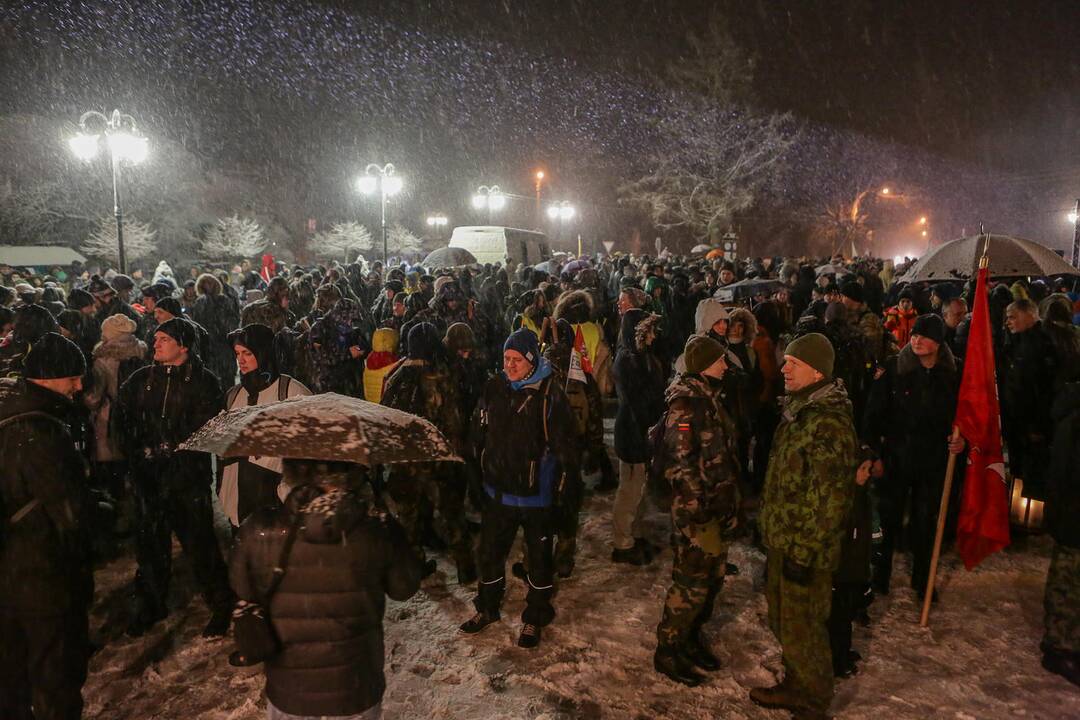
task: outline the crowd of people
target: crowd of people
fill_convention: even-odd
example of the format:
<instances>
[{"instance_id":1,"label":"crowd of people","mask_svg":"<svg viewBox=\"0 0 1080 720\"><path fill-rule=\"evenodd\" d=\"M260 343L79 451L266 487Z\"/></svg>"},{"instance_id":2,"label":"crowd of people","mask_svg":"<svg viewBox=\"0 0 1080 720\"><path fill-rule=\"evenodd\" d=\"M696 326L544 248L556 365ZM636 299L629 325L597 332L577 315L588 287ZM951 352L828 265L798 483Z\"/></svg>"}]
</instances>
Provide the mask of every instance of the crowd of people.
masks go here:
<instances>
[{"instance_id":1,"label":"crowd of people","mask_svg":"<svg viewBox=\"0 0 1080 720\"><path fill-rule=\"evenodd\" d=\"M407 600L438 567L430 553L446 552L461 585L475 586L475 614L460 624L462 634L476 634L500 620L508 572L528 586L517 645L534 649L556 616L555 587L575 571L579 511L586 492L611 493L611 561L633 568L653 564L662 553L641 522L649 503L670 511L672 571L658 628L654 668L675 682L696 687L722 667L703 632L726 576L740 571L727 560L732 542L754 542L766 551L768 623L783 648L784 680L749 694L759 705L789 709L798 718L826 718L835 682L859 670L851 632L876 596L894 592L893 556L911 552L910 587L928 592L929 567L946 465L966 444L952 429L970 322L971 285L906 283L890 260L770 258L741 261L617 255L551 263L553 272L488 265L446 269L392 263L196 268L180 281L165 262L143 275L77 267L37 272L0 266L0 584L0 665L23 670L2 674L0 716L78 718L90 647L87 622L95 562L133 546L136 566L127 634L140 637L167 616L173 534L178 539L211 614L204 636L225 636L233 619L269 612L281 649L265 660L270 718L281 720L314 715L377 719L384 690L382 624L385 597ZM1045 667L1080 685L1080 495L1075 458L1080 417L1080 299L1069 280L1041 278L994 284L989 300L1009 468L1027 497L1046 501L1048 530L1056 541L1046 590ZM406 411L433 422L465 462L430 462L363 468L332 459L215 458L179 446L219 411L273 403L313 393L340 393ZM233 529L233 547L223 550L214 530L215 497ZM614 447L605 446L603 418L614 404ZM520 528L525 555L509 558ZM241 642L232 662L251 663Z\"/></svg>"}]
</instances>

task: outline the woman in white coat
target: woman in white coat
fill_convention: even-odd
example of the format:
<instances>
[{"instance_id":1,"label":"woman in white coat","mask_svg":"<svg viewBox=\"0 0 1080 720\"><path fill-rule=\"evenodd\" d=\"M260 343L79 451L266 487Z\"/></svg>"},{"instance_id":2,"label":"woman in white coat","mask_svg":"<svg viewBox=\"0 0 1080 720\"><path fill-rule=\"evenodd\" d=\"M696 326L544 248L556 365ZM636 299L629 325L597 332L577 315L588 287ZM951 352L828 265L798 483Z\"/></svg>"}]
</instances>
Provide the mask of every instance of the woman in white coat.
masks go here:
<instances>
[{"instance_id":1,"label":"woman in white coat","mask_svg":"<svg viewBox=\"0 0 1080 720\"><path fill-rule=\"evenodd\" d=\"M240 383L227 391L225 406L229 410L247 406L272 404L289 398L310 395L310 390L294 378L278 372L274 346L275 333L267 325L250 324L228 334L240 371ZM281 504L279 486L281 482L282 464L280 457L252 456L241 458L220 458L223 467L219 485L219 498L224 512L235 531L246 517L259 508Z\"/></svg>"}]
</instances>

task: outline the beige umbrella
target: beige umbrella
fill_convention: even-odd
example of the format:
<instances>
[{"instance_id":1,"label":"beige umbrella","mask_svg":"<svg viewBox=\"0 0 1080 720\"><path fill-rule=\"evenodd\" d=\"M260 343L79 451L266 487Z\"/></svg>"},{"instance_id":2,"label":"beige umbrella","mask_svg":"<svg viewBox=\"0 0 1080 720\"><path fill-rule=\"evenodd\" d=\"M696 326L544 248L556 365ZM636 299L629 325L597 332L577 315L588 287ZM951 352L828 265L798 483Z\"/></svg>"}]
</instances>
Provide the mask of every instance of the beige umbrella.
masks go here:
<instances>
[{"instance_id":1,"label":"beige umbrella","mask_svg":"<svg viewBox=\"0 0 1080 720\"><path fill-rule=\"evenodd\" d=\"M448 441L432 423L415 415L358 399L333 393L291 398L271 405L248 406L221 413L193 434L179 449L214 453L222 457L259 456L352 462L369 466L373 465L429 461L462 461Z\"/></svg>"},{"instance_id":2,"label":"beige umbrella","mask_svg":"<svg viewBox=\"0 0 1080 720\"><path fill-rule=\"evenodd\" d=\"M909 282L965 280L975 275L988 238L989 278L1044 277L1067 275L1080 275L1080 271L1070 265L1054 252L1045 246L1030 240L1010 236L993 234L987 235L980 234L951 241L929 251L914 264L898 281Z\"/></svg>"}]
</instances>

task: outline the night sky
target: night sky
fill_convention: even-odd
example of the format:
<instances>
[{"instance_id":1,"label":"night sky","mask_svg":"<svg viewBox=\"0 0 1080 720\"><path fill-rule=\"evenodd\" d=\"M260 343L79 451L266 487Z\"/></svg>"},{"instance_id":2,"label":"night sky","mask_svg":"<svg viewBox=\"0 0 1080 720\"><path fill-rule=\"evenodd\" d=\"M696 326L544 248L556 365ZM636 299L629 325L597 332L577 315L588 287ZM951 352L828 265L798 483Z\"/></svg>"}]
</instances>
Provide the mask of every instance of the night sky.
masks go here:
<instances>
[{"instance_id":1,"label":"night sky","mask_svg":"<svg viewBox=\"0 0 1080 720\"><path fill-rule=\"evenodd\" d=\"M447 211L453 224L473 223L466 198L478 184L495 184L528 196L531 172L542 165L552 181L549 198L579 202L583 234L619 241L649 224L617 202L618 186L647 170L658 153L675 152L656 131L657 121L683 110L663 80L666 66L687 52L686 33L704 25L714 4L755 69L747 112L790 112L801 129L786 171L771 184L757 207L738 219L740 230L766 244L818 213L825 204L881 182L911 189L911 206L872 209L882 235L895 234L894 250L903 249L906 215L927 212L942 238L986 224L1064 247L1070 233L1061 216L1080 192L1080 62L1075 28L1080 27L1080 2L648 2L401 2L363 3L262 0L50 3L22 1L0 7L0 115L29 115L42 124L73 122L84 109L121 107L137 117L149 137L181 148L209 168L261 186L291 232L307 218L372 220L348 185L367 161L393 161L410 180L399 216L419 231L425 212ZM8 188L26 181L33 162L6 152L0 173ZM531 204L522 201L507 219L524 224L532 217Z\"/></svg>"}]
</instances>

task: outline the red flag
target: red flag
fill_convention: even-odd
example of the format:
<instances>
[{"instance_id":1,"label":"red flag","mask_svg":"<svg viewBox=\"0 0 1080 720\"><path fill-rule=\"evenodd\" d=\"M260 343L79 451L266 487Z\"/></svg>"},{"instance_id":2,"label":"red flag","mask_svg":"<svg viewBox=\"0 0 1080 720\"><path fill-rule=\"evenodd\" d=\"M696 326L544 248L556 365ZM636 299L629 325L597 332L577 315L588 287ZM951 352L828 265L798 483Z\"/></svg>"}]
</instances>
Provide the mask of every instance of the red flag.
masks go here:
<instances>
[{"instance_id":1,"label":"red flag","mask_svg":"<svg viewBox=\"0 0 1080 720\"><path fill-rule=\"evenodd\" d=\"M981 267L979 271L955 423L970 448L961 502L957 536L957 548L967 568L972 569L987 556L1006 547L1010 543L1008 497L1005 478L1001 436L1000 412L995 373L995 364L987 295L987 268Z\"/></svg>"}]
</instances>

